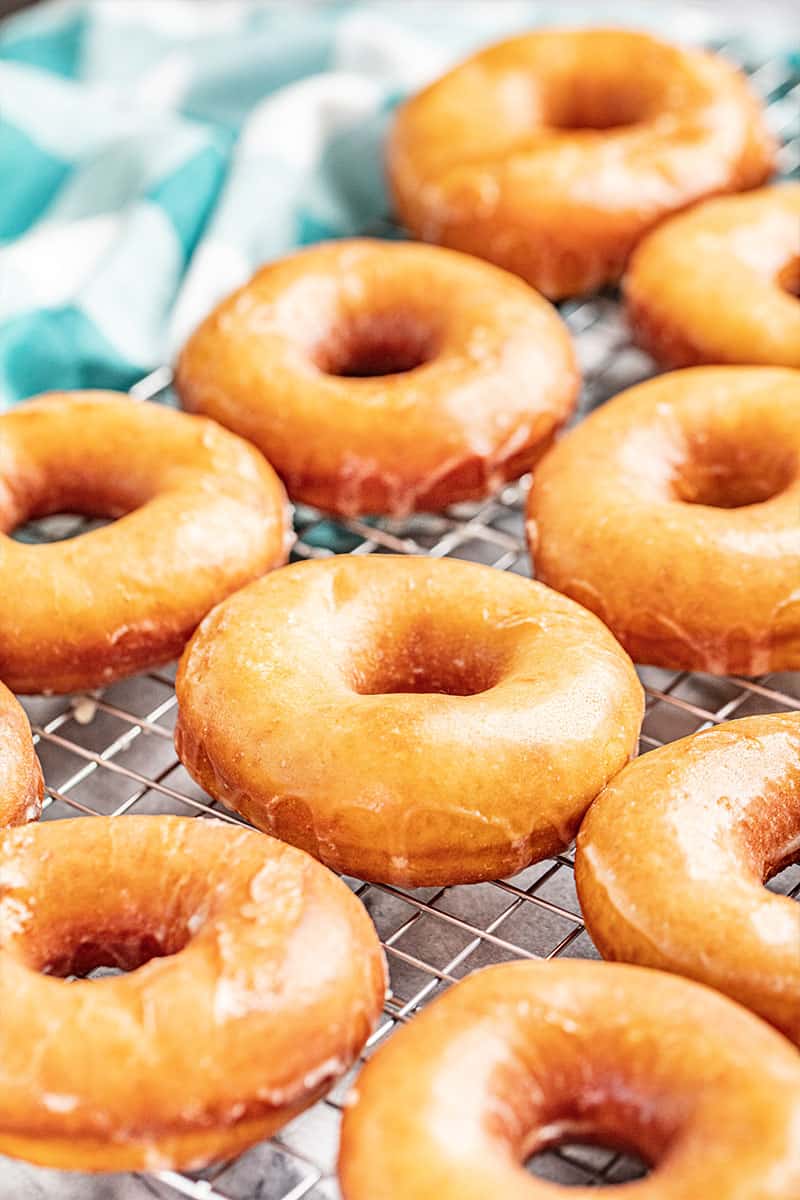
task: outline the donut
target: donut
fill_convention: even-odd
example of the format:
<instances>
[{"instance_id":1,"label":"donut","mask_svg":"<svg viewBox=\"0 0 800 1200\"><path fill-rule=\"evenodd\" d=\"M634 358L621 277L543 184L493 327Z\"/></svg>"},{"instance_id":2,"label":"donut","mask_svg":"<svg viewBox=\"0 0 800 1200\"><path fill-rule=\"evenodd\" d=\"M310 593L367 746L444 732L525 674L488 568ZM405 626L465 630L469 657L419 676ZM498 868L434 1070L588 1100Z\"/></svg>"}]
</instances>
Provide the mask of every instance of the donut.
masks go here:
<instances>
[{"instance_id":1,"label":"donut","mask_svg":"<svg viewBox=\"0 0 800 1200\"><path fill-rule=\"evenodd\" d=\"M642 241L633 255L624 281L627 315L637 342L663 366L676 367L707 363L774 365L800 369L800 182L760 189L750 194L713 199L667 221Z\"/></svg>"},{"instance_id":2,"label":"donut","mask_svg":"<svg viewBox=\"0 0 800 1200\"><path fill-rule=\"evenodd\" d=\"M763 883L800 856L800 713L782 713L730 721L647 753L630 765L601 793L583 823L578 840L576 878L586 925L603 957L669 970L715 987L756 1012L800 1045L800 906L787 897L765 890Z\"/></svg>"},{"instance_id":3,"label":"donut","mask_svg":"<svg viewBox=\"0 0 800 1200\"><path fill-rule=\"evenodd\" d=\"M592 610L605 622L635 661L671 668L748 675L800 667L800 372L778 367L694 367L650 380L616 396L566 436L538 468L528 502L528 534L538 578Z\"/></svg>"},{"instance_id":4,"label":"donut","mask_svg":"<svg viewBox=\"0 0 800 1200\"><path fill-rule=\"evenodd\" d=\"M574 407L580 380L567 328L550 305L520 281L484 263L435 247L357 239L319 245L268 265L218 307L189 339L177 363L176 386L183 408L211 416L258 446L279 472L292 498L338 514L384 513L396 516L484 497L507 480L524 474L543 452Z\"/></svg>"},{"instance_id":5,"label":"donut","mask_svg":"<svg viewBox=\"0 0 800 1200\"><path fill-rule=\"evenodd\" d=\"M102 685L177 657L199 621L218 600L286 559L288 513L281 483L257 451L212 422L110 392L76 392L43 396L0 415L0 678L16 693L63 693ZM6 535L29 520L61 511L121 519L72 539L47 545L19 543Z\"/></svg>"},{"instance_id":6,"label":"donut","mask_svg":"<svg viewBox=\"0 0 800 1200\"><path fill-rule=\"evenodd\" d=\"M27 716L11 692L0 683L0 828L36 820L40 815L43 796L43 780L40 766L34 748Z\"/></svg>"},{"instance_id":7,"label":"donut","mask_svg":"<svg viewBox=\"0 0 800 1200\"><path fill-rule=\"evenodd\" d=\"M643 713L642 692L631 663L602 625L575 604L522 577L464 561L388 556L343 556L294 564L243 590L213 611L200 627L181 658L176 685L179 711L175 735L176 751L189 773L208 793L262 828L348 875L405 886L443 885L505 877L568 846L590 801L633 754Z\"/></svg>"},{"instance_id":8,"label":"donut","mask_svg":"<svg viewBox=\"0 0 800 1200\"><path fill-rule=\"evenodd\" d=\"M710 989L674 976L634 967L562 960L550 962L513 962L481 970L451 988L393 1036L376 1053L359 1076L343 1124L339 1169L344 1200L487 1200L551 1200L563 1190L527 1173L522 1165L530 1155L570 1140L589 1141L636 1152L654 1168L650 1178L629 1188L649 1200L786 1200L800 1194L800 1058L789 1042L751 1014ZM592 1197L595 1189L579 1188L564 1195Z\"/></svg>"},{"instance_id":9,"label":"donut","mask_svg":"<svg viewBox=\"0 0 800 1200\"><path fill-rule=\"evenodd\" d=\"M740 71L717 55L672 46L645 34L623 29L540 30L490 46L455 68L399 108L388 142L388 176L397 214L415 237L479 255L513 272L553 299L582 293L618 279L637 241L662 218L710 194L752 188L763 182L774 168L775 144L765 125L763 111Z\"/></svg>"},{"instance_id":10,"label":"donut","mask_svg":"<svg viewBox=\"0 0 800 1200\"><path fill-rule=\"evenodd\" d=\"M192 1169L233 1154L266 1137L314 1101L357 1057L381 1010L386 985L381 947L366 912L346 886L307 856L251 830L218 821L161 816L60 820L3 832L0 841L0 1153L45 1166L84 1171L173 1168ZM117 966L130 973L101 979L65 981L101 966Z\"/></svg>"}]
</instances>

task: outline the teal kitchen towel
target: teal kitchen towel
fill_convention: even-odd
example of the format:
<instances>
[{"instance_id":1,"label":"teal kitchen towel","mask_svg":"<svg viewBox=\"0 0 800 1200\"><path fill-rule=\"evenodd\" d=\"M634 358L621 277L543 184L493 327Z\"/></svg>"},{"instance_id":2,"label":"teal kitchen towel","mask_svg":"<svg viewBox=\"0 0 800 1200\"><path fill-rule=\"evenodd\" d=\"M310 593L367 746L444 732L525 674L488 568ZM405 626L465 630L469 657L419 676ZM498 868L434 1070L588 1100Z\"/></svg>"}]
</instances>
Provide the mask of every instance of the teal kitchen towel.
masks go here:
<instances>
[{"instance_id":1,"label":"teal kitchen towel","mask_svg":"<svg viewBox=\"0 0 800 1200\"><path fill-rule=\"evenodd\" d=\"M536 24L561 20L598 21L599 5L540 4L527 0L378 0L359 3L307 3L290 0L53 0L0 25L0 409L41 390L78 387L126 388L155 367L170 362L182 340L211 306L262 262L307 242L365 232L390 233L382 167L382 140L393 104L480 44ZM641 5L651 25L690 41L711 36L696 8ZM615 19L614 5L601 5L602 15ZM785 109L796 111L796 91Z\"/></svg>"}]
</instances>

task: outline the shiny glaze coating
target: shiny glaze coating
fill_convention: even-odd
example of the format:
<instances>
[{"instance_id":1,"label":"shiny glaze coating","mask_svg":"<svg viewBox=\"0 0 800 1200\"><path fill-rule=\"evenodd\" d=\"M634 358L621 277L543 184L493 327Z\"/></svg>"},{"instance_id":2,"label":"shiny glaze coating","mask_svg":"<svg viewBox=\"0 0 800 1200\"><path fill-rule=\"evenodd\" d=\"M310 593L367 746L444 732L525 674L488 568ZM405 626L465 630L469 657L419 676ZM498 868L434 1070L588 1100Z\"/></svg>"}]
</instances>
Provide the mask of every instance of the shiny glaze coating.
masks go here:
<instances>
[{"instance_id":1,"label":"shiny glaze coating","mask_svg":"<svg viewBox=\"0 0 800 1200\"><path fill-rule=\"evenodd\" d=\"M175 657L208 609L231 592L286 559L288 519L286 498L279 480L257 451L210 421L107 391L44 395L0 416L0 678L16 692L65 692L102 685ZM46 545L23 544L5 536L27 520L60 511L120 518L114 523L71 539Z\"/></svg>"},{"instance_id":2,"label":"shiny glaze coating","mask_svg":"<svg viewBox=\"0 0 800 1200\"><path fill-rule=\"evenodd\" d=\"M43 795L43 780L41 770L34 748L27 716L11 692L0 683L0 827L20 824L37 819L40 814Z\"/></svg>"},{"instance_id":3,"label":"shiny glaze coating","mask_svg":"<svg viewBox=\"0 0 800 1200\"><path fill-rule=\"evenodd\" d=\"M519 1166L530 1154L565 1141L590 1141L636 1151L655 1167L648 1179L611 1190L644 1200L787 1200L800 1194L800 1057L786 1040L748 1012L709 989L666 974L634 967L563 960L551 962L516 962L482 970L451 988L379 1049L362 1072L344 1120L339 1168L344 1200L557 1200L561 1197L594 1200L596 1188L563 1188L532 1177Z\"/></svg>"},{"instance_id":4,"label":"shiny glaze coating","mask_svg":"<svg viewBox=\"0 0 800 1200\"><path fill-rule=\"evenodd\" d=\"M708 195L758 186L771 174L776 147L764 123L763 111L741 72L718 56L668 45L642 33L620 30L542 30L493 45L464 62L400 108L388 144L388 172L398 214L414 236L475 254L518 274L552 298L582 293L618 278L635 243L662 218Z\"/></svg>"},{"instance_id":5,"label":"shiny glaze coating","mask_svg":"<svg viewBox=\"0 0 800 1200\"><path fill-rule=\"evenodd\" d=\"M210 614L188 646L178 670L176 748L186 768L207 792L277 837L300 846L337 870L366 879L411 886L441 885L507 876L568 846L589 803L634 751L643 711L642 691L628 657L592 614L527 579L466 562L413 557L339 557L292 565L241 591Z\"/></svg>"},{"instance_id":6,"label":"shiny glaze coating","mask_svg":"<svg viewBox=\"0 0 800 1200\"><path fill-rule=\"evenodd\" d=\"M652 379L619 395L592 414L548 455L535 474L528 504L528 533L538 578L593 610L611 629L635 661L673 668L748 675L800 668L800 372L781 368L697 367Z\"/></svg>"},{"instance_id":7,"label":"shiny glaze coating","mask_svg":"<svg viewBox=\"0 0 800 1200\"><path fill-rule=\"evenodd\" d=\"M754 1010L800 1045L800 904L764 889L764 881L800 856L800 714L786 713L731 721L643 755L621 773L603 792L585 819L578 840L576 879L586 926L604 957L667 969L707 983Z\"/></svg>"},{"instance_id":8,"label":"shiny glaze coating","mask_svg":"<svg viewBox=\"0 0 800 1200\"><path fill-rule=\"evenodd\" d=\"M196 1166L230 1155L267 1136L316 1099L356 1058L381 1011L386 980L380 944L364 909L345 885L307 856L251 830L220 822L163 816L57 820L3 833L0 845L0 1152L44 1165L84 1171ZM100 965L116 965L130 972L116 977L68 982L62 976L84 973Z\"/></svg>"},{"instance_id":9,"label":"shiny glaze coating","mask_svg":"<svg viewBox=\"0 0 800 1200\"><path fill-rule=\"evenodd\" d=\"M382 512L399 515L481 497L531 468L573 408L580 380L568 331L552 306L517 279L474 259L434 247L357 239L319 245L262 268L248 283L222 303L190 338L178 361L176 385L183 407L211 416L258 446L281 475L292 498L341 514Z\"/></svg>"},{"instance_id":10,"label":"shiny glaze coating","mask_svg":"<svg viewBox=\"0 0 800 1200\"><path fill-rule=\"evenodd\" d=\"M640 244L631 260L624 284L628 315L636 340L661 364L670 368L705 363L763 364L800 368L800 302L796 296L800 285L800 182L760 189L749 194L710 200L664 223Z\"/></svg>"}]
</instances>

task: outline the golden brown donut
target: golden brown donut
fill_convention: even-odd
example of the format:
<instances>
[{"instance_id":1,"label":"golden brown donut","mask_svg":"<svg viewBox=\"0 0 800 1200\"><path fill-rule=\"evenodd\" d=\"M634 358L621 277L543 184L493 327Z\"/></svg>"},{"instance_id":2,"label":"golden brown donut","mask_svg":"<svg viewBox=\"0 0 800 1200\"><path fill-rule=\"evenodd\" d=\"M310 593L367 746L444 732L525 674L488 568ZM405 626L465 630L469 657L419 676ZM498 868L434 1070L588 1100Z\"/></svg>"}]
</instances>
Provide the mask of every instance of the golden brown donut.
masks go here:
<instances>
[{"instance_id":1,"label":"golden brown donut","mask_svg":"<svg viewBox=\"0 0 800 1200\"><path fill-rule=\"evenodd\" d=\"M26 714L13 695L0 682L0 828L36 820L40 816L43 794L43 780L40 766L34 748L29 724Z\"/></svg>"},{"instance_id":2,"label":"golden brown donut","mask_svg":"<svg viewBox=\"0 0 800 1200\"><path fill-rule=\"evenodd\" d=\"M703 363L763 364L800 368L800 186L800 182L761 189L750 194L713 199L669 220L643 240L632 257L624 283L628 317L636 340L661 364L670 368Z\"/></svg>"},{"instance_id":3,"label":"golden brown donut","mask_svg":"<svg viewBox=\"0 0 800 1200\"><path fill-rule=\"evenodd\" d=\"M592 414L546 457L535 476L528 504L528 531L537 577L597 613L636 661L674 668L747 675L800 668L800 372L780 368L698 367L650 380L621 394Z\"/></svg>"},{"instance_id":4,"label":"golden brown donut","mask_svg":"<svg viewBox=\"0 0 800 1200\"><path fill-rule=\"evenodd\" d=\"M414 236L476 254L522 276L546 295L555 298L582 293L618 278L634 245L657 221L707 195L756 187L771 174L776 148L765 126L762 108L741 72L717 55L673 46L642 33L610 29L541 30L492 45L461 64L399 108L388 146L388 173L398 215Z\"/></svg>"},{"instance_id":5,"label":"golden brown donut","mask_svg":"<svg viewBox=\"0 0 800 1200\"><path fill-rule=\"evenodd\" d=\"M590 801L633 754L642 717L642 691L630 662L601 624L579 607L525 578L453 559L343 556L292 565L236 594L204 620L181 660L176 686L179 708L175 739L180 760L205 790L264 830L304 849L335 869L358 877L409 886L438 885L505 877L568 846Z\"/></svg>"},{"instance_id":6,"label":"golden brown donut","mask_svg":"<svg viewBox=\"0 0 800 1200\"><path fill-rule=\"evenodd\" d=\"M383 512L397 516L485 496L505 481L523 474L538 459L574 406L579 379L569 333L552 307L518 280L486 264L439 248L368 240L347 240L313 247L261 269L250 282L223 302L190 338L177 364L176 386L184 408L211 416L260 447L282 477L292 498L341 514Z\"/></svg>"},{"instance_id":7,"label":"golden brown donut","mask_svg":"<svg viewBox=\"0 0 800 1200\"><path fill-rule=\"evenodd\" d=\"M596 1188L565 1189L532 1177L520 1166L530 1154L570 1140L592 1141L637 1153L654 1166L649 1179L612 1190L646 1200L787 1200L800 1194L800 1057L787 1041L747 1011L709 989L667 974L631 967L563 960L551 962L514 962L477 972L445 993L381 1047L361 1073L344 1120L339 1168L344 1200L554 1200L562 1196L593 1200Z\"/></svg>"},{"instance_id":8,"label":"golden brown donut","mask_svg":"<svg viewBox=\"0 0 800 1200\"><path fill-rule=\"evenodd\" d=\"M385 985L383 958L377 936L362 905L342 883L307 856L251 830L220 822L162 816L128 816L51 822L0 833L0 1153L48 1166L87 1171L196 1167L233 1154L266 1137L317 1098L356 1059L382 1008ZM67 983L64 976L85 973L99 966L119 966L129 974Z\"/></svg>"},{"instance_id":9,"label":"golden brown donut","mask_svg":"<svg viewBox=\"0 0 800 1200\"><path fill-rule=\"evenodd\" d=\"M51 394L28 402L0 416L0 678L16 692L65 692L101 685L176 657L200 620L216 602L286 558L288 513L281 482L256 450L211 422L106 391ZM47 545L22 544L5 535L30 519L62 511L121 518L77 538Z\"/></svg>"},{"instance_id":10,"label":"golden brown donut","mask_svg":"<svg viewBox=\"0 0 800 1200\"><path fill-rule=\"evenodd\" d=\"M707 983L755 1011L800 1045L800 904L764 889L764 882L800 856L800 714L786 713L731 721L645 754L628 767L605 789L585 819L578 840L576 879L587 928L604 957L666 969Z\"/></svg>"}]
</instances>

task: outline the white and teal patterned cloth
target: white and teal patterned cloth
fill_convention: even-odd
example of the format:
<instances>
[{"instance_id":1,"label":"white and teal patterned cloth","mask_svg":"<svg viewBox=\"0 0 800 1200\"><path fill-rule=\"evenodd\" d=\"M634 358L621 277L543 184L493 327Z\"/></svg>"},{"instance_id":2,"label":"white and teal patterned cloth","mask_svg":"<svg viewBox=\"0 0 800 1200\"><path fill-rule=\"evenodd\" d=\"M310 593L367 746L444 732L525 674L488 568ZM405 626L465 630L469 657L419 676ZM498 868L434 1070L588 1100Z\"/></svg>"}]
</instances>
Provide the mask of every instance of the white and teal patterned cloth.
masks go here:
<instances>
[{"instance_id":1,"label":"white and teal patterned cloth","mask_svg":"<svg viewBox=\"0 0 800 1200\"><path fill-rule=\"evenodd\" d=\"M171 361L180 342L212 304L263 262L305 242L380 229L388 211L382 176L382 142L390 110L401 96L418 87L478 44L546 20L598 18L598 5L538 4L528 0L405 0L314 4L288 0L54 0L0 24L0 409L40 390L88 386L125 388L158 365ZM670 11L666 31L689 40L711 33L698 10ZM602 14L625 21L625 5L610 4ZM665 5L644 9L664 30Z\"/></svg>"}]
</instances>

